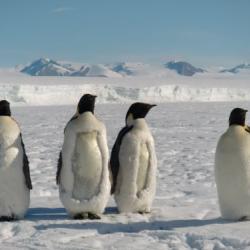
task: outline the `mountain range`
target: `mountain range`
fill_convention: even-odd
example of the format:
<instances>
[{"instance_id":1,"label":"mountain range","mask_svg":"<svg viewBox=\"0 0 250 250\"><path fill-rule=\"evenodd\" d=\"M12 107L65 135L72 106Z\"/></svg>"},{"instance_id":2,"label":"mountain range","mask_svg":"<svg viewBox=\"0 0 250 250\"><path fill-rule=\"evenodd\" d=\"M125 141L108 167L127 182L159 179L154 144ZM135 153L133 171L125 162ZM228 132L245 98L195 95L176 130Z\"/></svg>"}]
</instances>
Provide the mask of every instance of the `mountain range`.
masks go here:
<instances>
[{"instance_id":1,"label":"mountain range","mask_svg":"<svg viewBox=\"0 0 250 250\"><path fill-rule=\"evenodd\" d=\"M121 77L121 75L110 69L104 65L99 64L97 65L87 65L89 64L82 65L76 65L69 63L63 63L59 62L46 58L40 58L22 69L21 70L22 73L24 73L28 74L32 76L71 76L98 77Z\"/></svg>"},{"instance_id":2,"label":"mountain range","mask_svg":"<svg viewBox=\"0 0 250 250\"><path fill-rule=\"evenodd\" d=\"M65 62L61 62L46 58L41 58L34 61L25 67L21 68L20 72L25 73L32 76L60 76L83 77L111 77L116 78L130 76L149 74L157 70L156 69L156 68L150 65L141 63L129 63L123 62L112 64L84 64L84 65ZM161 72L173 71L179 75L190 77L196 74L202 74L208 71L198 67L196 67L189 63L184 61L171 61L159 66L157 69L162 71ZM246 70L250 70L250 64L242 64L230 69L225 69L218 72L221 73L229 73L236 74L242 71Z\"/></svg>"},{"instance_id":3,"label":"mountain range","mask_svg":"<svg viewBox=\"0 0 250 250\"><path fill-rule=\"evenodd\" d=\"M236 74L242 72L240 71L250 70L250 64L246 63L242 64L241 64L230 69L225 69L220 71L221 73L225 73L227 72Z\"/></svg>"}]
</instances>

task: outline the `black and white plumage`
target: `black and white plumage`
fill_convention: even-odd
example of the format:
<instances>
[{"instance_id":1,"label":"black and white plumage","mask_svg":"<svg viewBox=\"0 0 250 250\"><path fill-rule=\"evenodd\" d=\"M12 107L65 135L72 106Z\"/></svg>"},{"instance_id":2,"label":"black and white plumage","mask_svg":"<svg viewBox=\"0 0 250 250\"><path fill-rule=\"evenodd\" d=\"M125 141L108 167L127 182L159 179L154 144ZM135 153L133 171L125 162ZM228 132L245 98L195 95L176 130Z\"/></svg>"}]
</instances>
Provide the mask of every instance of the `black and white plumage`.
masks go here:
<instances>
[{"instance_id":1,"label":"black and white plumage","mask_svg":"<svg viewBox=\"0 0 250 250\"><path fill-rule=\"evenodd\" d=\"M70 216L77 219L89 218L92 219L99 218L99 214L103 213L110 196L110 184L108 168L108 150L105 126L94 116L94 110L95 96L86 94L79 101L77 113L68 123L65 129L63 146L58 160L57 177L57 182L59 186L60 199Z\"/></svg>"},{"instance_id":2,"label":"black and white plumage","mask_svg":"<svg viewBox=\"0 0 250 250\"><path fill-rule=\"evenodd\" d=\"M250 218L250 136L249 129L245 124L246 110L240 108L232 109L229 120L229 127L225 133L220 138L217 145L215 157L215 178L221 214L224 219L239 220L246 218Z\"/></svg>"},{"instance_id":3,"label":"black and white plumage","mask_svg":"<svg viewBox=\"0 0 250 250\"><path fill-rule=\"evenodd\" d=\"M30 176L29 163L19 126L15 120L11 117L11 113L8 101L2 100L4 101L0 101L0 220L9 220L18 219L22 218L25 214L29 206L30 202L30 190L32 189L32 185Z\"/></svg>"},{"instance_id":4,"label":"black and white plumage","mask_svg":"<svg viewBox=\"0 0 250 250\"><path fill-rule=\"evenodd\" d=\"M116 186L117 182L117 178L119 170L120 165L119 158L119 154L122 141L123 137L134 127L132 126L124 126L126 127L122 128L118 135L114 145L112 149L110 161L110 165L112 176L112 182L111 193L112 195L115 191Z\"/></svg>"},{"instance_id":5,"label":"black and white plumage","mask_svg":"<svg viewBox=\"0 0 250 250\"><path fill-rule=\"evenodd\" d=\"M119 133L112 150L110 162L110 167L113 179L111 192L114 193L119 212L150 212L153 199L155 194L156 182L156 173L157 163L153 138L144 118L148 112L154 105L143 103L133 103L129 109L126 116L126 125Z\"/></svg>"}]
</instances>

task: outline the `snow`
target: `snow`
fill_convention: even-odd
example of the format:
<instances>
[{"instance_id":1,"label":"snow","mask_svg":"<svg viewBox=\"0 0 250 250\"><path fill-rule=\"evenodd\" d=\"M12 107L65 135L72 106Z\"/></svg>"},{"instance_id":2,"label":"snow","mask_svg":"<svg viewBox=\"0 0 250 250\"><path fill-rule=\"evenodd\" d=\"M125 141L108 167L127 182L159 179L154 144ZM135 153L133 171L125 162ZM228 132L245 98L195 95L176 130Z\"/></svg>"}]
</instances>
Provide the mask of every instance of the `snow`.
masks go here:
<instances>
[{"instance_id":1,"label":"snow","mask_svg":"<svg viewBox=\"0 0 250 250\"><path fill-rule=\"evenodd\" d=\"M233 68L229 69L225 69L220 72L224 73L222 72L227 72L235 74L239 73L243 74L241 73L245 73L249 72L250 66L250 64L246 63L238 65Z\"/></svg>"},{"instance_id":2,"label":"snow","mask_svg":"<svg viewBox=\"0 0 250 250\"><path fill-rule=\"evenodd\" d=\"M206 71L200 68L197 68L192 65L189 63L182 61L171 61L167 63L166 62L165 67L172 70L175 70L178 74L188 76L192 76L197 73L203 73Z\"/></svg>"},{"instance_id":3,"label":"snow","mask_svg":"<svg viewBox=\"0 0 250 250\"><path fill-rule=\"evenodd\" d=\"M103 65L99 64L97 65L86 65L81 67L79 71L77 71L71 75L75 76L79 76L96 77L110 77L119 78L123 77L119 74L111 70Z\"/></svg>"},{"instance_id":4,"label":"snow","mask_svg":"<svg viewBox=\"0 0 250 250\"><path fill-rule=\"evenodd\" d=\"M233 103L229 102L208 102L198 103L186 102L184 103L170 103L160 104L148 114L147 120L155 139L158 160L157 191L152 213L147 215L133 214L118 214L112 197L105 212L100 221L89 221L71 220L66 214L58 198L58 189L55 183L56 165L58 154L62 144L64 126L67 121L75 112L75 106L38 106L12 107L13 115L19 122L23 132L23 137L30 161L33 184L34 188L31 193L31 206L25 219L17 222L5 222L0 224L0 249L22 249L138 249L250 249L249 230L250 222L233 222L222 220L219 213L214 178L213 167L215 148L218 138L227 127L228 115L233 107L249 108L250 102ZM96 115L104 121L107 127L109 149L111 147L119 130L123 124L128 104L103 104L96 107Z\"/></svg>"},{"instance_id":5,"label":"snow","mask_svg":"<svg viewBox=\"0 0 250 250\"><path fill-rule=\"evenodd\" d=\"M46 58L40 58L24 66L20 65L16 66L15 70L29 75L36 76L67 76L90 77L102 77L115 78L137 76L147 76L154 75L152 76L163 75L174 75L178 74L183 76L187 76L191 77L195 74L202 74L207 72L220 74L222 73L234 75L235 74L249 74L250 70L250 64L246 63L238 65L233 68L229 69L223 68L214 68L206 69L198 68L187 62L174 60L164 63L152 63L148 64L139 62L120 62L108 64L92 64L84 63L84 64L72 62L62 61L56 61L52 59Z\"/></svg>"},{"instance_id":6,"label":"snow","mask_svg":"<svg viewBox=\"0 0 250 250\"><path fill-rule=\"evenodd\" d=\"M125 77L138 76L148 76L153 75L155 76L160 74L167 75L165 74L170 74L175 75L175 73L173 72L170 71L172 70L165 69L164 65L150 64L143 63L139 62L119 62L121 63L117 63L108 65L106 65L110 68L115 72L119 73L120 74Z\"/></svg>"},{"instance_id":7,"label":"snow","mask_svg":"<svg viewBox=\"0 0 250 250\"><path fill-rule=\"evenodd\" d=\"M218 209L213 167L215 148L218 138L227 127L228 116L232 108L239 106L249 110L250 98L249 72L235 74L206 72L189 77L180 76L170 70L149 72L145 65L127 64L122 66L139 74L119 78L115 77L43 77L29 76L10 69L0 69L0 99L6 99L10 101L14 117L20 123L31 166L31 174L34 188L31 193L31 206L24 220L10 223L6 222L0 224L0 249L139 249L250 249L249 228L250 222L230 222L221 219ZM147 119L155 139L158 160L157 191L152 213L148 215L130 214L118 214L113 198L111 198L101 221L85 221L71 220L67 215L58 198L58 188L55 182L57 159L62 143L64 126L75 112L75 106L81 95L87 92L98 95L96 113L105 123L107 127L109 149L111 149L119 130L124 124L124 117L129 105L136 100L159 104L148 115Z\"/></svg>"},{"instance_id":8,"label":"snow","mask_svg":"<svg viewBox=\"0 0 250 250\"><path fill-rule=\"evenodd\" d=\"M162 103L165 102L185 102L190 101L194 102L221 101L245 101L250 100L250 86L249 84L250 74L236 74L238 75L215 73L209 73L197 74L191 77L180 76L172 72L167 71L163 73L160 70L157 74L125 77L64 77L30 76L9 70L0 70L0 98L6 98L14 105L27 105L31 106L38 105L70 105L75 104L83 93L89 92L98 95L98 103L130 103L139 100ZM92 68L96 73L102 74L102 68ZM91 75L91 69L88 74ZM113 74L119 74L112 71Z\"/></svg>"},{"instance_id":9,"label":"snow","mask_svg":"<svg viewBox=\"0 0 250 250\"><path fill-rule=\"evenodd\" d=\"M28 65L27 65L22 69L21 70L22 73L25 73L32 76L81 76L94 77L92 76L99 77L121 77L123 76L113 71L104 65L100 64L93 65L87 64L81 65L78 63L63 62L59 62L46 58L41 58L39 59L34 61ZM20 69L20 66L15 69L17 70Z\"/></svg>"}]
</instances>

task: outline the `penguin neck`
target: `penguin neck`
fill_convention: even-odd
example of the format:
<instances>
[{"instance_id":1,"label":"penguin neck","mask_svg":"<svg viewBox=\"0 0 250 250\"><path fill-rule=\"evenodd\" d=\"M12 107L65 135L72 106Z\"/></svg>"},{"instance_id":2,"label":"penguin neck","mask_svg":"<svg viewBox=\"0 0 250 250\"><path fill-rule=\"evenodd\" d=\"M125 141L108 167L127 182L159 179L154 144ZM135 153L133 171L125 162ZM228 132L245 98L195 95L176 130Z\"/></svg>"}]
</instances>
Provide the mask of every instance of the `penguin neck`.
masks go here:
<instances>
[{"instance_id":1,"label":"penguin neck","mask_svg":"<svg viewBox=\"0 0 250 250\"><path fill-rule=\"evenodd\" d=\"M245 126L234 124L235 125L230 125L228 129L228 131L234 133L238 133L245 132Z\"/></svg>"},{"instance_id":2,"label":"penguin neck","mask_svg":"<svg viewBox=\"0 0 250 250\"><path fill-rule=\"evenodd\" d=\"M133 119L133 124L130 125L134 125L132 126L142 129L148 128L148 126L146 120L143 118L139 118L134 120Z\"/></svg>"},{"instance_id":3,"label":"penguin neck","mask_svg":"<svg viewBox=\"0 0 250 250\"><path fill-rule=\"evenodd\" d=\"M81 113L78 112L79 115L89 114L94 115L92 111L85 111Z\"/></svg>"},{"instance_id":4,"label":"penguin neck","mask_svg":"<svg viewBox=\"0 0 250 250\"><path fill-rule=\"evenodd\" d=\"M80 114L78 114L78 118L79 117L85 118L83 117L87 118L91 118L95 117L93 113L91 111L87 111L85 112L84 112Z\"/></svg>"}]
</instances>

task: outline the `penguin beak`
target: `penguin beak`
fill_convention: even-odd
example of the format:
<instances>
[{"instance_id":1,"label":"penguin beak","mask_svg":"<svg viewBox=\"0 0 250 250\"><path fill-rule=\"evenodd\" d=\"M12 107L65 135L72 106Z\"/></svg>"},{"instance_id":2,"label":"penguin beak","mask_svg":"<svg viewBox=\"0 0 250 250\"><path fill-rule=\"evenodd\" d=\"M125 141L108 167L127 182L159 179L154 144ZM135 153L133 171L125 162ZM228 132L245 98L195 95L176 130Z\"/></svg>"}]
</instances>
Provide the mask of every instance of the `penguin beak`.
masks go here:
<instances>
[{"instance_id":1,"label":"penguin beak","mask_svg":"<svg viewBox=\"0 0 250 250\"><path fill-rule=\"evenodd\" d=\"M155 104L151 104L150 107L151 108L156 107L154 106L158 106Z\"/></svg>"}]
</instances>

